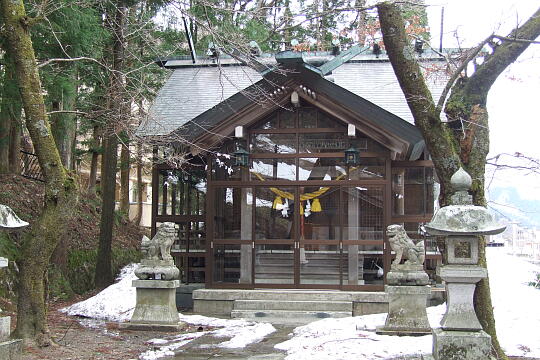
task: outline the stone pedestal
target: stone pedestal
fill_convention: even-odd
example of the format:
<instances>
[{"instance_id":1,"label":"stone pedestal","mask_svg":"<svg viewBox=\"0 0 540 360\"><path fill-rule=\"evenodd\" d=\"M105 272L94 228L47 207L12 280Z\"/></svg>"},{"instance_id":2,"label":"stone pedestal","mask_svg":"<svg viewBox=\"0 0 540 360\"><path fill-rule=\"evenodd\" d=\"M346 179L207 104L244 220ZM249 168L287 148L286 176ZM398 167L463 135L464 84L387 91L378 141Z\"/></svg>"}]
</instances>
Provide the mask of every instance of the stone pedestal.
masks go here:
<instances>
[{"instance_id":1,"label":"stone pedestal","mask_svg":"<svg viewBox=\"0 0 540 360\"><path fill-rule=\"evenodd\" d=\"M392 265L392 269L387 275L387 284L384 291L388 294L389 306L389 312L384 326L377 328L376 333L385 335L418 336L431 334L431 329L427 315L426 307L428 297L431 291L430 286L427 286L429 279L421 264L403 264L399 265Z\"/></svg>"},{"instance_id":2,"label":"stone pedestal","mask_svg":"<svg viewBox=\"0 0 540 360\"><path fill-rule=\"evenodd\" d=\"M10 333L11 321L10 317L6 316L4 317L0 317L0 359L5 360L17 360L21 358L22 348L22 340L18 339L14 340L10 340ZM0 268L7 267L8 265L8 259L0 257Z\"/></svg>"},{"instance_id":3,"label":"stone pedestal","mask_svg":"<svg viewBox=\"0 0 540 360\"><path fill-rule=\"evenodd\" d=\"M387 335L417 336L431 334L431 328L428 319L426 309L427 300L430 290L430 286L386 286L386 291L389 298L389 310L384 327L377 327L377 333Z\"/></svg>"},{"instance_id":4,"label":"stone pedestal","mask_svg":"<svg viewBox=\"0 0 540 360\"><path fill-rule=\"evenodd\" d=\"M135 274L139 279L144 280L173 280L179 278L179 269L175 265L173 260L149 259L142 259L139 267L135 270Z\"/></svg>"},{"instance_id":5,"label":"stone pedestal","mask_svg":"<svg viewBox=\"0 0 540 360\"><path fill-rule=\"evenodd\" d=\"M387 275L387 279L386 283L389 285L410 286L426 286L429 282L429 277L423 268L423 264L392 264L390 270Z\"/></svg>"},{"instance_id":6,"label":"stone pedestal","mask_svg":"<svg viewBox=\"0 0 540 360\"><path fill-rule=\"evenodd\" d=\"M133 286L136 287L136 307L133 315L129 322L120 324L120 328L147 330L175 331L182 328L182 324L179 320L179 316L176 306L176 290L180 285L179 280L133 280Z\"/></svg>"},{"instance_id":7,"label":"stone pedestal","mask_svg":"<svg viewBox=\"0 0 540 360\"><path fill-rule=\"evenodd\" d=\"M473 265L447 265L438 269L437 274L446 282L447 302L447 310L441 322L441 328L444 330L451 330L466 331L470 330L477 331L482 330L482 326L478 320L473 305L473 299L476 283L482 279L487 277L487 269Z\"/></svg>"},{"instance_id":8,"label":"stone pedestal","mask_svg":"<svg viewBox=\"0 0 540 360\"><path fill-rule=\"evenodd\" d=\"M10 338L10 334L11 321L10 317L5 316L7 317L0 317L0 341L4 341Z\"/></svg>"},{"instance_id":9,"label":"stone pedestal","mask_svg":"<svg viewBox=\"0 0 540 360\"><path fill-rule=\"evenodd\" d=\"M13 340L10 340L0 343L0 359L5 360L18 360L23 358L21 356L23 348L23 343L21 339L17 339Z\"/></svg>"},{"instance_id":10,"label":"stone pedestal","mask_svg":"<svg viewBox=\"0 0 540 360\"><path fill-rule=\"evenodd\" d=\"M433 358L436 360L472 360L491 359L490 355L491 349L491 337L483 331L446 331L442 329L433 329Z\"/></svg>"}]
</instances>

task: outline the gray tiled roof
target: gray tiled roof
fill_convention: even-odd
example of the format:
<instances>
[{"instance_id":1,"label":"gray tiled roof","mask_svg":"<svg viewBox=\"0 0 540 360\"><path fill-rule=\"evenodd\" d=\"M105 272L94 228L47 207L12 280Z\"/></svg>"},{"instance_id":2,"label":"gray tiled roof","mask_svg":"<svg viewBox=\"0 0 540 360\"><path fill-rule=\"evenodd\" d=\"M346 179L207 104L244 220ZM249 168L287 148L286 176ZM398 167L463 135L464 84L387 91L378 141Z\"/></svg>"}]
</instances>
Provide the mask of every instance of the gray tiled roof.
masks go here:
<instances>
[{"instance_id":1,"label":"gray tiled roof","mask_svg":"<svg viewBox=\"0 0 540 360\"><path fill-rule=\"evenodd\" d=\"M138 135L167 135L188 121L194 118L238 92L263 78L256 71L246 66L223 66L221 67L192 67L175 69L159 92L149 111L149 115L146 122L142 124L138 131Z\"/></svg>"},{"instance_id":2,"label":"gray tiled roof","mask_svg":"<svg viewBox=\"0 0 540 360\"><path fill-rule=\"evenodd\" d=\"M217 67L207 63L192 65L187 61L172 60L166 64L174 68L171 75L157 96L150 109L148 119L138 130L138 135L166 135L240 91L262 79L256 71L235 61L224 61L223 66ZM351 61L335 69L332 74L335 84L383 108L401 118L412 123L413 119L390 63L383 57L376 59L372 56L361 54ZM427 76L429 86L436 101L444 87L446 79L437 79L436 75ZM432 61L423 62L429 65Z\"/></svg>"},{"instance_id":3,"label":"gray tiled roof","mask_svg":"<svg viewBox=\"0 0 540 360\"><path fill-rule=\"evenodd\" d=\"M334 70L333 74L336 84L392 113L397 116L411 123L415 122L406 101L405 97L398 83L397 79L389 62L359 62L357 63L347 63ZM437 78L434 73L425 77L427 77L429 87L434 97L434 100L437 101L446 83L446 78Z\"/></svg>"}]
</instances>

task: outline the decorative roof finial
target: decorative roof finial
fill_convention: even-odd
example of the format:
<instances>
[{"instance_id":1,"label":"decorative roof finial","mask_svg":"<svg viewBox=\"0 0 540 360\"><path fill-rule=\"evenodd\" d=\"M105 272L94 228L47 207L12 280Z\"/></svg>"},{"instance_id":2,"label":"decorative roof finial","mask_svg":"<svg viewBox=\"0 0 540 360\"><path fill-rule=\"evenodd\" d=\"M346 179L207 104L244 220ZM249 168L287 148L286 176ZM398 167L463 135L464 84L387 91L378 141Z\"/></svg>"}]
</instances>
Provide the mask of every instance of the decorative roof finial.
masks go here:
<instances>
[{"instance_id":1,"label":"decorative roof finial","mask_svg":"<svg viewBox=\"0 0 540 360\"><path fill-rule=\"evenodd\" d=\"M451 176L450 182L455 192L451 197L451 203L454 205L468 205L472 204L472 196L468 194L468 190L470 190L472 185L472 179L470 175L461 167Z\"/></svg>"}]
</instances>

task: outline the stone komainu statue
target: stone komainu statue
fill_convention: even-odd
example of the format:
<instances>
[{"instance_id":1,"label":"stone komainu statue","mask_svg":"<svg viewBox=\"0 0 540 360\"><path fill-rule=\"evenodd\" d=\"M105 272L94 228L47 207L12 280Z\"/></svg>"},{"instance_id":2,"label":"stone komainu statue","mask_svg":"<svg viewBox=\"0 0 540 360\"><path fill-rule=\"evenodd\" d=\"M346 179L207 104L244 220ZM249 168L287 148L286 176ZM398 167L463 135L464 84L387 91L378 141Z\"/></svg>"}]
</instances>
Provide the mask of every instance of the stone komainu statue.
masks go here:
<instances>
[{"instance_id":1,"label":"stone komainu statue","mask_svg":"<svg viewBox=\"0 0 540 360\"><path fill-rule=\"evenodd\" d=\"M396 256L395 260L392 263L392 265L399 265L402 258L407 258L406 264L414 264L423 265L425 258L425 251L424 242L420 241L416 245L408 236L402 225L395 224L387 226L387 233L390 245Z\"/></svg>"},{"instance_id":2,"label":"stone komainu statue","mask_svg":"<svg viewBox=\"0 0 540 360\"><path fill-rule=\"evenodd\" d=\"M142 280L170 280L177 279L179 275L179 270L174 264L173 258L170 253L172 245L177 237L177 233L175 228L175 224L171 222L165 222L159 227L155 236L151 239L143 235L141 247L143 257L139 266L135 271L135 275Z\"/></svg>"},{"instance_id":3,"label":"stone komainu statue","mask_svg":"<svg viewBox=\"0 0 540 360\"><path fill-rule=\"evenodd\" d=\"M159 227L155 236L151 239L143 235L141 246L141 250L143 254L143 259L154 260L172 260L172 256L170 254L171 247L175 240L176 236L175 224L171 222L165 222Z\"/></svg>"}]
</instances>

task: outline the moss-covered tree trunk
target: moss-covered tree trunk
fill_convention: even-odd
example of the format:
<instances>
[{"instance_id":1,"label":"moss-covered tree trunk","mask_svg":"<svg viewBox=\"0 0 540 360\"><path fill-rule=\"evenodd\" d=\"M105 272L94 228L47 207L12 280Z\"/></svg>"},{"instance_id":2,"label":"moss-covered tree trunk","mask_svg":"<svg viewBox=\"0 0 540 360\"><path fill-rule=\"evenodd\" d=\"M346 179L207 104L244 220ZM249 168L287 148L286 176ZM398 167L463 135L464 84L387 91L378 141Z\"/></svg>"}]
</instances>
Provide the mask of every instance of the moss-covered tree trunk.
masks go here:
<instances>
[{"instance_id":1,"label":"moss-covered tree trunk","mask_svg":"<svg viewBox=\"0 0 540 360\"><path fill-rule=\"evenodd\" d=\"M8 44L8 50L14 60L21 98L26 116L26 124L34 146L45 180L45 191L43 211L36 222L32 224L32 230L24 237L21 248L21 254L18 295L17 327L14 335L26 339L35 339L41 345L49 345L51 341L46 318L45 289L45 279L50 257L62 232L66 217L71 213L71 207L76 195L75 181L68 177L62 165L52 134L45 108L40 79L28 27L30 20L26 15L23 0L0 0L0 13L4 21L4 35Z\"/></svg>"},{"instance_id":2,"label":"moss-covered tree trunk","mask_svg":"<svg viewBox=\"0 0 540 360\"><path fill-rule=\"evenodd\" d=\"M77 121L75 115L67 112L51 113L52 132L64 167L70 170L74 169L73 159L74 155L74 141L76 136L77 126ZM69 111L74 110L76 95L76 72L73 64L69 64L70 69L66 69L65 73L60 74L55 77L48 95L51 100L53 111Z\"/></svg>"},{"instance_id":3,"label":"moss-covered tree trunk","mask_svg":"<svg viewBox=\"0 0 540 360\"><path fill-rule=\"evenodd\" d=\"M485 168L486 157L489 151L489 141L488 116L486 101L489 90L499 75L529 46L530 42L540 36L540 9L525 23L506 37L510 39L520 39L520 41L503 40L475 71L470 77L463 77L452 86L451 94L446 103L445 112L449 120L463 120L463 131L455 132L440 120L440 111L435 104L425 82L419 66L415 59L413 48L405 33L404 22L398 7L387 2L378 6L378 10L385 47L399 82L415 120L416 125L422 133L434 163L441 185L440 201L442 205L448 204L451 193L449 182L451 175L462 165L473 178L472 193L475 205L486 206L484 190ZM495 354L500 359L507 358L499 344L496 332L488 278L479 282L475 292L475 311L485 331L492 336L492 342ZM485 251L485 239L481 238L480 257L480 266L487 267Z\"/></svg>"},{"instance_id":4,"label":"moss-covered tree trunk","mask_svg":"<svg viewBox=\"0 0 540 360\"><path fill-rule=\"evenodd\" d=\"M12 119L10 134L9 159L10 173L15 174L21 174L21 150L22 128L22 121L21 114L22 104L19 97L19 104L14 113L15 115Z\"/></svg>"}]
</instances>

